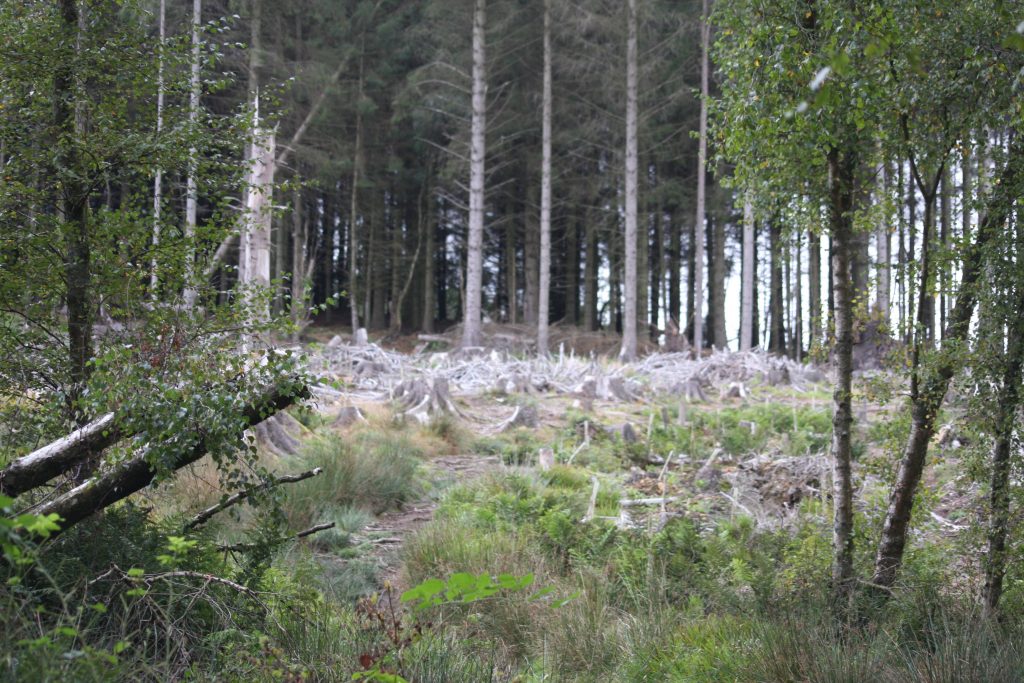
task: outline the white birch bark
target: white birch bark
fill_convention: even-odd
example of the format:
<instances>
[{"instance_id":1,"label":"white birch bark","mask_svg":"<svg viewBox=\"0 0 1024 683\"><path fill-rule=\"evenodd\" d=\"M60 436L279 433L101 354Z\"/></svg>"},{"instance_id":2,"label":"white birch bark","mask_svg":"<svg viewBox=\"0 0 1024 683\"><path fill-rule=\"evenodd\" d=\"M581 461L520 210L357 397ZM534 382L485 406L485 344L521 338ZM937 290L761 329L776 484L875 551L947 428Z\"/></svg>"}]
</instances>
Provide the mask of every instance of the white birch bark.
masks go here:
<instances>
[{"instance_id":1,"label":"white birch bark","mask_svg":"<svg viewBox=\"0 0 1024 683\"><path fill-rule=\"evenodd\" d=\"M244 238L244 255L245 266L243 283L250 287L265 288L270 286L270 242L272 215L272 196L275 172L275 130L262 127L259 116L259 102L257 96L255 132L251 150L251 168L246 208ZM269 310L262 306L260 311L255 311L256 318L261 320L269 317Z\"/></svg>"},{"instance_id":2,"label":"white birch bark","mask_svg":"<svg viewBox=\"0 0 1024 683\"><path fill-rule=\"evenodd\" d=\"M462 347L478 346L481 342L482 254L484 219L485 182L486 84L485 36L486 0L476 0L473 23L472 112L469 205L469 224L468 228L466 281L464 293L464 325Z\"/></svg>"},{"instance_id":3,"label":"white birch bark","mask_svg":"<svg viewBox=\"0 0 1024 683\"><path fill-rule=\"evenodd\" d=\"M889 216L885 214L880 216L876 231L876 256L877 262L876 313L884 327L888 327L890 322L891 288L891 237L889 229ZM883 162L881 169L878 201L883 201L888 190L887 167Z\"/></svg>"},{"instance_id":4,"label":"white birch bark","mask_svg":"<svg viewBox=\"0 0 1024 683\"><path fill-rule=\"evenodd\" d=\"M198 193L197 188L197 150L194 144L189 151L189 163L186 184L186 216L184 232L186 253L185 258L183 299L186 307L190 309L194 307L196 298L195 279L195 247L193 243L197 222ZM201 90L200 75L200 33L202 10L202 0L193 0L193 12L191 30L192 55L191 59L189 117L190 126L194 135L198 122Z\"/></svg>"},{"instance_id":5,"label":"white birch bark","mask_svg":"<svg viewBox=\"0 0 1024 683\"><path fill-rule=\"evenodd\" d=\"M755 221L753 204L748 195L744 202L743 226L742 269L741 319L740 351L747 351L754 347L753 333L754 285L754 255Z\"/></svg>"},{"instance_id":6,"label":"white birch bark","mask_svg":"<svg viewBox=\"0 0 1024 683\"><path fill-rule=\"evenodd\" d=\"M548 355L549 339L549 314L551 254L551 176L552 154L551 150L552 102L552 83L550 21L550 0L544 0L543 57L542 167L540 229L540 257L537 346L538 354L544 356Z\"/></svg>"},{"instance_id":7,"label":"white birch bark","mask_svg":"<svg viewBox=\"0 0 1024 683\"><path fill-rule=\"evenodd\" d=\"M709 96L709 51L710 33L709 0L703 0L702 6L701 51L701 98L699 120L699 136L696 209L696 217L694 233L695 243L694 287L695 299L693 327L693 335L695 352L698 356L702 353L704 336L703 320L704 284L706 170L707 142L707 103Z\"/></svg>"},{"instance_id":8,"label":"white birch bark","mask_svg":"<svg viewBox=\"0 0 1024 683\"><path fill-rule=\"evenodd\" d=\"M162 181L162 168L157 168L154 181L153 204L153 222L152 255L150 279L150 297L156 301L158 295L157 291L159 279L158 270L158 251L161 235ZM163 52L166 34L166 5L165 0L159 0L159 34L157 88L157 114L156 131L158 138L162 132L165 96L164 87L164 57Z\"/></svg>"},{"instance_id":9,"label":"white birch bark","mask_svg":"<svg viewBox=\"0 0 1024 683\"><path fill-rule=\"evenodd\" d=\"M636 0L628 0L627 15L626 98L625 198L625 271L624 282L623 335L620 358L625 361L635 360L637 353L637 248L638 194L637 105L638 92L637 57L637 19Z\"/></svg>"}]
</instances>

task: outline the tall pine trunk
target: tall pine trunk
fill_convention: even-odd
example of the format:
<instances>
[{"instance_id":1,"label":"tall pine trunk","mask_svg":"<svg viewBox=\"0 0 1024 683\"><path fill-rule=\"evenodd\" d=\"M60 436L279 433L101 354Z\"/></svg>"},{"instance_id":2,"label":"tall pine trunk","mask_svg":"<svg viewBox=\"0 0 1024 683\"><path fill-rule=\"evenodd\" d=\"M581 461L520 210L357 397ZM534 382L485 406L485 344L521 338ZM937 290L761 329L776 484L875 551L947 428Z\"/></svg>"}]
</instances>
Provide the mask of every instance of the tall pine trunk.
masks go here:
<instances>
[{"instance_id":1,"label":"tall pine trunk","mask_svg":"<svg viewBox=\"0 0 1024 683\"><path fill-rule=\"evenodd\" d=\"M695 249L693 266L693 292L695 299L693 313L693 341L696 355L701 355L704 342L704 331L702 314L704 290L704 246L706 183L707 129L707 113L709 94L709 66L710 32L709 0L702 0L701 35L701 101L700 105L697 180L696 215L694 229L694 238Z\"/></svg>"},{"instance_id":2,"label":"tall pine trunk","mask_svg":"<svg viewBox=\"0 0 1024 683\"><path fill-rule=\"evenodd\" d=\"M485 171L486 97L485 23L486 19L486 0L476 0L473 18L472 37L473 46L471 143L468 234L463 337L461 342L463 347L479 346L481 342L481 308L482 298Z\"/></svg>"},{"instance_id":3,"label":"tall pine trunk","mask_svg":"<svg viewBox=\"0 0 1024 683\"><path fill-rule=\"evenodd\" d=\"M725 244L726 236L725 221L720 218L709 226L712 238L711 265L710 271L709 304L712 320L711 329L712 345L717 349L725 349L727 345L725 318L725 281L726 277Z\"/></svg>"},{"instance_id":4,"label":"tall pine trunk","mask_svg":"<svg viewBox=\"0 0 1024 683\"><path fill-rule=\"evenodd\" d=\"M637 99L638 95L637 54L637 19L636 0L627 0L627 24L628 30L626 64L626 136L624 188L625 194L625 248L624 315L620 358L625 361L633 361L637 355L637 247L638 197Z\"/></svg>"},{"instance_id":5,"label":"tall pine trunk","mask_svg":"<svg viewBox=\"0 0 1024 683\"><path fill-rule=\"evenodd\" d=\"M538 289L537 320L537 352L541 355L548 355L548 328L549 308L551 301L551 0L544 0L544 87L542 111L541 156L541 274Z\"/></svg>"}]
</instances>

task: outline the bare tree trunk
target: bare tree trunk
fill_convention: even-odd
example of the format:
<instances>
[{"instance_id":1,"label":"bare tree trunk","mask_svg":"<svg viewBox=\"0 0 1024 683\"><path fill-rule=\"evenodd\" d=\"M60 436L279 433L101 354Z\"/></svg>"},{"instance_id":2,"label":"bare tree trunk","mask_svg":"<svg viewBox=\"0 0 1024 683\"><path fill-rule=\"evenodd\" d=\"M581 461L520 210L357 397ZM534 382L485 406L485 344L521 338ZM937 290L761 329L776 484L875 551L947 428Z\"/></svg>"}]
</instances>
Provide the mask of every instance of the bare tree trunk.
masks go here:
<instances>
[{"instance_id":1,"label":"bare tree trunk","mask_svg":"<svg viewBox=\"0 0 1024 683\"><path fill-rule=\"evenodd\" d=\"M754 279L756 275L754 271L754 206L748 193L744 201L743 227L741 309L740 334L740 351L747 351L754 347L753 326L754 296Z\"/></svg>"},{"instance_id":2,"label":"bare tree trunk","mask_svg":"<svg viewBox=\"0 0 1024 683\"><path fill-rule=\"evenodd\" d=\"M60 528L53 535L63 532L85 518L142 489L153 481L156 472L146 453L142 452L126 459L101 472L70 490L41 504L32 513L39 515L57 514L61 517ZM271 386L257 402L245 407L245 420L248 427L257 424L269 416L285 408L304 395L304 391L296 393L292 390L282 390ZM167 465L171 471L184 467L202 458L207 452L207 444L202 439L190 450L176 455Z\"/></svg>"},{"instance_id":3,"label":"bare tree trunk","mask_svg":"<svg viewBox=\"0 0 1024 683\"><path fill-rule=\"evenodd\" d=\"M898 228L897 277L898 291L899 327L901 335L906 339L906 326L908 322L907 312L908 308L907 301L907 291L906 282L907 278L906 223L902 206L902 199L904 194L905 178L904 166L901 159L897 163L897 182L896 200Z\"/></svg>"},{"instance_id":4,"label":"bare tree trunk","mask_svg":"<svg viewBox=\"0 0 1024 683\"><path fill-rule=\"evenodd\" d=\"M597 229L592 218L592 213L591 209L584 209L586 248L586 259L584 271L584 328L589 331L594 331L598 329L599 325L597 300L598 296L597 277L598 279L600 257L599 253Z\"/></svg>"},{"instance_id":5,"label":"bare tree trunk","mask_svg":"<svg viewBox=\"0 0 1024 683\"><path fill-rule=\"evenodd\" d=\"M912 375L911 398L911 429L893 488L876 556L873 583L885 587L892 586L901 566L914 499L927 457L928 445L934 431L935 421L952 377L959 365L956 354L939 354L929 366ZM958 297L949 317L949 322L944 337L954 343L963 342L967 337L971 320L978 300L977 288L985 267L985 252L989 243L1004 226L1015 198L1013 193L1024 162L1024 140L1017 139L1010 149L1006 163L987 203L987 209L979 224L975 240L965 255ZM921 380L917 381L918 372L924 372Z\"/></svg>"},{"instance_id":6,"label":"bare tree trunk","mask_svg":"<svg viewBox=\"0 0 1024 683\"><path fill-rule=\"evenodd\" d=\"M833 398L833 432L830 451L833 463L833 541L832 588L837 605L842 605L850 598L853 578L853 512L851 459L852 393L853 287L851 268L851 245L854 241L852 216L853 176L858 161L851 155L832 150L828 156L830 189L829 210L830 231L833 240L832 267L835 308L835 351L837 362L837 375Z\"/></svg>"},{"instance_id":7,"label":"bare tree trunk","mask_svg":"<svg viewBox=\"0 0 1024 683\"><path fill-rule=\"evenodd\" d=\"M505 218L506 218L505 241L505 284L508 320L512 324L516 324L518 313L518 298L517 293L518 289L517 272L517 226L506 208Z\"/></svg>"},{"instance_id":8,"label":"bare tree trunk","mask_svg":"<svg viewBox=\"0 0 1024 683\"><path fill-rule=\"evenodd\" d=\"M245 242L246 250L245 285L265 288L270 286L270 248L272 213L272 198L275 170L275 134L273 130L264 128L260 121L259 104L257 99L256 108L256 124L251 156L252 167L246 214ZM268 319L269 311L260 303L260 310L253 312L258 320Z\"/></svg>"},{"instance_id":9,"label":"bare tree trunk","mask_svg":"<svg viewBox=\"0 0 1024 683\"><path fill-rule=\"evenodd\" d=\"M476 0L473 22L472 108L469 207L469 231L467 243L467 274L465 292L464 323L462 347L480 346L481 341L481 317L485 184L486 84L485 34L486 18L486 0Z\"/></svg>"},{"instance_id":10,"label":"bare tree trunk","mask_svg":"<svg viewBox=\"0 0 1024 683\"><path fill-rule=\"evenodd\" d=\"M681 286L682 252L682 243L681 237L682 227L677 219L675 210L673 209L668 212L669 230L670 234L669 243L668 267L669 271L668 314L679 329L681 334L686 325L682 318Z\"/></svg>"},{"instance_id":11,"label":"bare tree trunk","mask_svg":"<svg viewBox=\"0 0 1024 683\"><path fill-rule=\"evenodd\" d=\"M578 216L568 217L566 223L566 274L564 292L565 290L565 320L570 325L575 326L579 325L579 223L582 219Z\"/></svg>"},{"instance_id":12,"label":"bare tree trunk","mask_svg":"<svg viewBox=\"0 0 1024 683\"><path fill-rule=\"evenodd\" d=\"M360 343L362 337L357 333L360 327L359 320L357 287L358 281L358 249L359 245L358 236L358 187L360 180L359 172L363 162L362 120L361 103L363 92L364 44L361 48L357 93L355 144L351 182L351 187L349 227L349 259L348 296L350 303L350 321L353 343Z\"/></svg>"},{"instance_id":13,"label":"bare tree trunk","mask_svg":"<svg viewBox=\"0 0 1024 683\"><path fill-rule=\"evenodd\" d=\"M661 320L661 310L664 305L664 299L660 296L664 281L664 211L661 200L658 200L653 219L654 234L649 258L650 266L650 324L648 338L656 343L658 337Z\"/></svg>"},{"instance_id":14,"label":"bare tree trunk","mask_svg":"<svg viewBox=\"0 0 1024 683\"><path fill-rule=\"evenodd\" d=\"M802 361L804 345L803 316L802 271L802 233L798 230L795 236L793 273L794 271L793 292L794 308L793 312L794 320L793 348L792 353L795 360Z\"/></svg>"},{"instance_id":15,"label":"bare tree trunk","mask_svg":"<svg viewBox=\"0 0 1024 683\"><path fill-rule=\"evenodd\" d=\"M769 352L781 355L787 354L783 291L782 240L781 227L777 217L774 217L769 226L770 248L769 341L768 348Z\"/></svg>"},{"instance_id":16,"label":"bare tree trunk","mask_svg":"<svg viewBox=\"0 0 1024 683\"><path fill-rule=\"evenodd\" d=\"M11 462L0 471L0 494L13 497L46 484L49 480L72 469L77 464L96 456L125 436L116 421L113 413L108 413L51 443Z\"/></svg>"},{"instance_id":17,"label":"bare tree trunk","mask_svg":"<svg viewBox=\"0 0 1024 683\"><path fill-rule=\"evenodd\" d=\"M195 305L197 294L195 283L195 246L194 242L197 224L198 202L197 176L198 170L198 151L194 145L189 150L188 172L186 182L186 211L184 233L186 252L185 256L183 297L185 306L191 310ZM191 24L191 39L192 49L190 70L189 124L194 129L198 124L201 91L200 30L202 23L202 0L193 0L193 12Z\"/></svg>"},{"instance_id":18,"label":"bare tree trunk","mask_svg":"<svg viewBox=\"0 0 1024 683\"><path fill-rule=\"evenodd\" d=\"M881 215L876 228L876 260L877 274L875 314L884 328L888 328L890 324L890 294L891 272L891 239L889 227L889 216ZM882 165L878 190L878 203L884 200L888 192L888 170L887 163L883 161Z\"/></svg>"},{"instance_id":19,"label":"bare tree trunk","mask_svg":"<svg viewBox=\"0 0 1024 683\"><path fill-rule=\"evenodd\" d=\"M972 192L972 163L969 146L964 146L961 169L962 175L961 200L961 208L962 232L961 237L965 240L969 239L972 227L971 214Z\"/></svg>"},{"instance_id":20,"label":"bare tree trunk","mask_svg":"<svg viewBox=\"0 0 1024 683\"><path fill-rule=\"evenodd\" d=\"M81 425L85 419L76 406L90 374L89 362L92 356L92 287L91 254L88 225L88 193L77 172L80 162L76 146L72 141L84 134L84 114L78 104L79 76L74 69L76 61L71 54L57 66L54 76L54 125L64 140L57 149L57 170L60 175L61 192L58 199L65 252L64 275L66 283L66 303L68 311L69 361L70 384L66 392L69 411ZM77 0L61 0L60 9L66 43L74 53L79 51L86 18L80 14Z\"/></svg>"},{"instance_id":21,"label":"bare tree trunk","mask_svg":"<svg viewBox=\"0 0 1024 683\"><path fill-rule=\"evenodd\" d=\"M427 225L423 279L423 316L421 325L424 332L430 333L434 332L434 325L436 317L436 276L435 269L436 249L437 213L435 209L436 203L432 196L427 198L431 217Z\"/></svg>"},{"instance_id":22,"label":"bare tree trunk","mask_svg":"<svg viewBox=\"0 0 1024 683\"><path fill-rule=\"evenodd\" d=\"M696 214L694 227L695 247L693 275L694 279L693 291L695 299L693 321L693 336L695 353L699 356L702 352L704 340L703 317L702 313L704 292L704 245L706 185L707 127L707 112L709 95L709 71L710 25L709 0L702 0L701 49L701 98L699 118L699 135L697 181Z\"/></svg>"},{"instance_id":23,"label":"bare tree trunk","mask_svg":"<svg viewBox=\"0 0 1024 683\"><path fill-rule=\"evenodd\" d=\"M239 235L238 280L239 284L248 282L252 279L251 268L252 257L250 228L251 218L248 209L253 200L252 195L255 191L253 184L253 170L255 162L253 154L256 144L246 145L245 162L248 166L243 201L244 214ZM261 41L262 27L262 0L250 0L250 37L248 53L249 60L248 69L248 91L250 100L255 110L256 121L255 126L259 127L259 93L260 85L259 76L262 63L262 45Z\"/></svg>"},{"instance_id":24,"label":"bare tree trunk","mask_svg":"<svg viewBox=\"0 0 1024 683\"><path fill-rule=\"evenodd\" d=\"M308 222L304 214L302 193L297 185L293 191L292 223L291 304L291 315L297 341L300 325L304 323L306 317L307 305L306 291L309 281L311 260L307 254L308 244Z\"/></svg>"},{"instance_id":25,"label":"bare tree trunk","mask_svg":"<svg viewBox=\"0 0 1024 683\"><path fill-rule=\"evenodd\" d=\"M712 239L709 309L711 313L712 322L711 329L713 346L717 349L727 349L727 342L725 320L725 282L726 276L725 247L726 233L724 220L718 219L710 226Z\"/></svg>"},{"instance_id":26,"label":"bare tree trunk","mask_svg":"<svg viewBox=\"0 0 1024 683\"><path fill-rule=\"evenodd\" d=\"M548 355L548 341L551 253L551 166L552 84L550 22L550 0L544 0L543 59L542 163L540 234L540 259L538 317L537 350L539 355Z\"/></svg>"},{"instance_id":27,"label":"bare tree trunk","mask_svg":"<svg viewBox=\"0 0 1024 683\"><path fill-rule=\"evenodd\" d=\"M953 188L950 166L947 165L942 175L940 194L940 221L939 243L944 254L949 250L951 243L952 209L951 203ZM944 333L947 320L948 308L948 298L947 294L951 285L951 272L948 260L944 256L941 261L938 286L939 292L939 330Z\"/></svg>"},{"instance_id":28,"label":"bare tree trunk","mask_svg":"<svg viewBox=\"0 0 1024 683\"><path fill-rule=\"evenodd\" d=\"M162 189L163 173L161 168L157 168L155 173L153 198L152 257L150 279L150 296L154 301L158 299L158 254L161 232ZM163 126L165 96L164 79L164 50L166 35L166 0L160 0L158 7L159 40L158 49L156 131L158 137L162 134Z\"/></svg>"},{"instance_id":29,"label":"bare tree trunk","mask_svg":"<svg viewBox=\"0 0 1024 683\"><path fill-rule=\"evenodd\" d=\"M820 236L813 228L809 234L809 271L808 275L809 289L810 343L811 349L825 345L822 330L821 290L821 247Z\"/></svg>"},{"instance_id":30,"label":"bare tree trunk","mask_svg":"<svg viewBox=\"0 0 1024 683\"><path fill-rule=\"evenodd\" d=\"M523 304L523 322L536 327L538 319L539 261L539 229L538 224L534 224L535 217L533 213L533 207L537 206L536 188L527 176L523 181L526 188L522 215L524 232L523 239L523 291L524 295Z\"/></svg>"},{"instance_id":31,"label":"bare tree trunk","mask_svg":"<svg viewBox=\"0 0 1024 683\"><path fill-rule=\"evenodd\" d=\"M625 361L635 360L637 353L637 261L638 181L637 110L638 106L637 43L637 19L636 0L627 0L627 23L628 31L626 65L626 136L624 189L625 193L625 266L623 334L620 358Z\"/></svg>"},{"instance_id":32,"label":"bare tree trunk","mask_svg":"<svg viewBox=\"0 0 1024 683\"><path fill-rule=\"evenodd\" d=\"M686 319L685 334L688 341L693 345L695 320L703 313L698 308L698 296L696 291L697 269L696 256L697 252L698 232L696 226L691 224L688 231L688 241L686 253L688 275L687 280Z\"/></svg>"}]
</instances>

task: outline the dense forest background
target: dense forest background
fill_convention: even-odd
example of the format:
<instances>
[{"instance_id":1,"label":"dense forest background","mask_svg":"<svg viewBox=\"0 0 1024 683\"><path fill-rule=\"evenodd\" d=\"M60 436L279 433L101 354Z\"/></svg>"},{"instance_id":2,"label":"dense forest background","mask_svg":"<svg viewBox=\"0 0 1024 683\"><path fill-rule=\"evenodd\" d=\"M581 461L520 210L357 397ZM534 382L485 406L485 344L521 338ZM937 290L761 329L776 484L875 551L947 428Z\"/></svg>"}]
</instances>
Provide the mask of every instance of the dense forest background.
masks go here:
<instances>
[{"instance_id":1,"label":"dense forest background","mask_svg":"<svg viewBox=\"0 0 1024 683\"><path fill-rule=\"evenodd\" d=\"M848 2L729 0L19 0L0 3L0 567L0 671L11 680L213 679L311 680L1021 680L1020 409L1024 369L1024 144L1021 139L1024 6L1019 0Z\"/></svg>"}]
</instances>

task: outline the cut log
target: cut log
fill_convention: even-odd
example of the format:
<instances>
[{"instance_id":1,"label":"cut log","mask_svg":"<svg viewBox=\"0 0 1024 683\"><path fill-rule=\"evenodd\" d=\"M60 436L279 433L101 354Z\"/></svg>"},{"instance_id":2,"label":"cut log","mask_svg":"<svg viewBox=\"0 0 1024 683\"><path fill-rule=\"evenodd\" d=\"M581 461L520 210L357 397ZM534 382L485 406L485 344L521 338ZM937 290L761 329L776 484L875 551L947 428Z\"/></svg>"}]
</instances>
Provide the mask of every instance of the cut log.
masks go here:
<instances>
[{"instance_id":1,"label":"cut log","mask_svg":"<svg viewBox=\"0 0 1024 683\"><path fill-rule=\"evenodd\" d=\"M152 482L157 474L147 456L146 451L108 469L100 471L81 484L61 495L44 503L30 511L39 515L57 514L61 518L59 530L50 535L57 535L98 511L141 490ZM247 427L251 427L308 395L306 389L295 391L275 386L264 391L260 399L245 408L244 415ZM208 451L206 441L201 441L190 450L179 454L170 464L170 469L177 470L201 459Z\"/></svg>"},{"instance_id":2,"label":"cut log","mask_svg":"<svg viewBox=\"0 0 1024 683\"><path fill-rule=\"evenodd\" d=\"M115 423L115 417L111 412L79 428L70 434L12 462L0 472L0 493L13 497L42 485L51 479L67 471L87 457L98 453L118 441L123 435Z\"/></svg>"},{"instance_id":3,"label":"cut log","mask_svg":"<svg viewBox=\"0 0 1024 683\"><path fill-rule=\"evenodd\" d=\"M518 405L514 410L513 414L498 426L498 431L502 432L522 427L531 429L539 427L539 415L537 410L534 406L528 405Z\"/></svg>"},{"instance_id":4,"label":"cut log","mask_svg":"<svg viewBox=\"0 0 1024 683\"><path fill-rule=\"evenodd\" d=\"M357 422L368 422L357 406L344 406L338 412L331 426L337 429L343 429L348 427Z\"/></svg>"}]
</instances>

